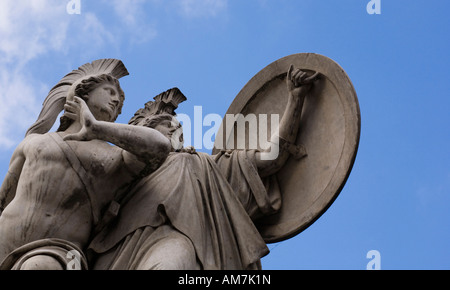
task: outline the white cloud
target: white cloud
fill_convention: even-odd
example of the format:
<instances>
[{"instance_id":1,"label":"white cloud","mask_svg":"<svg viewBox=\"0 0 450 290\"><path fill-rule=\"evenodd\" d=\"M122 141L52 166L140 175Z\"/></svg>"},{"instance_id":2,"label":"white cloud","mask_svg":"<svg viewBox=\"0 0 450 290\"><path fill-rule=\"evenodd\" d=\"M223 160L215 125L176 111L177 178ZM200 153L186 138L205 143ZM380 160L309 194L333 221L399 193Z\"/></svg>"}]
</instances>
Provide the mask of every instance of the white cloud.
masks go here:
<instances>
[{"instance_id":1,"label":"white cloud","mask_svg":"<svg viewBox=\"0 0 450 290\"><path fill-rule=\"evenodd\" d=\"M81 14L77 15L69 15L66 8L69 0L0 0L0 139L0 150L10 149L21 141L26 130L35 121L41 108L41 104L48 91L42 89L51 87L55 84L45 84L40 81L40 76L35 76L28 73L31 65L39 62L39 58L47 58L54 55L60 59L74 54L78 58L89 59L103 49L107 47L109 51L117 49L124 44L137 44L149 41L157 35L153 19L149 19L145 12L167 3L161 0L103 0L100 5L101 12L88 11L87 5L82 5ZM170 7L189 18L204 17L213 17L227 9L227 0L172 0ZM67 66L71 67L74 57L68 57ZM114 22L105 22L111 20L111 15Z\"/></svg>"},{"instance_id":2,"label":"white cloud","mask_svg":"<svg viewBox=\"0 0 450 290\"><path fill-rule=\"evenodd\" d=\"M81 23L82 26L78 25L75 27L78 29L77 33L71 36L72 38L69 42L69 47L74 47L76 46L84 48L88 48L92 51L96 51L100 49L104 46L114 44L114 35L111 30L107 28L95 14L91 12L86 12L82 14L83 20L76 23Z\"/></svg>"},{"instance_id":3,"label":"white cloud","mask_svg":"<svg viewBox=\"0 0 450 290\"><path fill-rule=\"evenodd\" d=\"M35 78L27 73L26 67L29 62L50 51L58 51L63 49L67 36L69 21L65 12L65 5L60 1L50 0L17 1L11 0L1 0L0 5L0 102L0 149L9 149L18 143L23 137L25 130L33 123L39 112L42 99L38 101L37 95L42 93L43 84L39 83Z\"/></svg>"},{"instance_id":4,"label":"white cloud","mask_svg":"<svg viewBox=\"0 0 450 290\"><path fill-rule=\"evenodd\" d=\"M0 70L0 100L0 148L8 149L16 145L17 141L24 137L24 133L22 129L26 128L32 124L39 112L40 104L41 103L37 102L35 85L34 87L29 78L20 73L13 72L13 73Z\"/></svg>"},{"instance_id":5,"label":"white cloud","mask_svg":"<svg viewBox=\"0 0 450 290\"><path fill-rule=\"evenodd\" d=\"M34 76L28 73L30 62L52 54L67 55L74 51L78 54L93 54L107 44L111 45L114 41L113 35L93 13L86 12L76 16L67 14L66 6L68 2L59 0L32 0L28 1L0 0L0 104L0 150L10 149L16 145L23 137L26 130L37 119L43 100L48 92L41 88L55 85L42 84L39 80L39 76Z\"/></svg>"},{"instance_id":6,"label":"white cloud","mask_svg":"<svg viewBox=\"0 0 450 290\"><path fill-rule=\"evenodd\" d=\"M176 0L179 2L179 6L183 15L190 17L213 17L227 8L228 0Z\"/></svg>"},{"instance_id":7,"label":"white cloud","mask_svg":"<svg viewBox=\"0 0 450 290\"><path fill-rule=\"evenodd\" d=\"M119 27L115 27L115 31L125 35L130 43L144 43L156 37L157 33L156 29L154 27L154 23L149 19L145 13L145 5L148 4L149 0L103 0L104 5L107 5L112 7L118 20L121 25ZM157 0L152 0L149 2L154 4Z\"/></svg>"},{"instance_id":8,"label":"white cloud","mask_svg":"<svg viewBox=\"0 0 450 290\"><path fill-rule=\"evenodd\" d=\"M144 14L142 10L143 4L145 4L145 0L114 0L108 1L114 8L116 14L121 16L120 20L130 27L134 27L138 25L138 23L142 21L142 17Z\"/></svg>"},{"instance_id":9,"label":"white cloud","mask_svg":"<svg viewBox=\"0 0 450 290\"><path fill-rule=\"evenodd\" d=\"M0 61L5 62L17 62L24 64L50 49L61 49L64 43L69 20L65 13L65 7L61 1L50 0L17 1L11 0L2 0L0 3L0 39L0 51L2 54Z\"/></svg>"},{"instance_id":10,"label":"white cloud","mask_svg":"<svg viewBox=\"0 0 450 290\"><path fill-rule=\"evenodd\" d=\"M450 200L450 172L440 174L441 178L434 183L429 182L426 184L422 184L416 191L416 196L419 207L420 210L424 210L428 209L433 206L447 200Z\"/></svg>"}]
</instances>

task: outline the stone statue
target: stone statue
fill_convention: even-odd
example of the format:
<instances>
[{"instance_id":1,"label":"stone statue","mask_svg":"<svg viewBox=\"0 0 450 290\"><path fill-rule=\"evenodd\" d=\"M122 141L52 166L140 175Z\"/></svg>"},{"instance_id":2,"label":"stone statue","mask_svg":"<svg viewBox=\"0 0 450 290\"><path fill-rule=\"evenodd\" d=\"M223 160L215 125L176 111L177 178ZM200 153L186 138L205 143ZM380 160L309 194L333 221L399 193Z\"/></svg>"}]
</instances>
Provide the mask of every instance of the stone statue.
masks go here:
<instances>
[{"instance_id":1,"label":"stone statue","mask_svg":"<svg viewBox=\"0 0 450 290\"><path fill-rule=\"evenodd\" d=\"M3 263L1 269L60 269L64 268L60 261L64 260L68 251L75 250L81 252L89 243L92 234L101 221L102 209L114 200L114 195L123 190L136 178L147 164L158 165L164 160L170 150L170 143L161 133L149 128L114 123L122 107L124 96L117 79L109 73L102 73L105 69L100 69L96 74L83 77L69 87L70 91L64 106L65 111L59 132L53 133L34 133L36 128L32 128L13 154L9 170L0 190L0 205L2 210L0 220L0 259ZM121 66L120 62L109 63L110 66ZM101 66L105 63L97 63L93 66ZM87 261L83 260L83 265L87 265Z\"/></svg>"},{"instance_id":2,"label":"stone statue","mask_svg":"<svg viewBox=\"0 0 450 290\"><path fill-rule=\"evenodd\" d=\"M282 240L297 234L312 223L329 207L345 183L354 161L359 138L360 118L354 90L342 69L326 58L312 54L297 54L279 60L266 68L247 84L230 107L228 113L275 113L281 115L277 133L267 138L280 149L278 155L271 159L262 158L265 149L214 150L212 155L196 152L194 148L182 148L182 127L176 118L175 110L186 98L176 87L159 95L137 112L127 125L114 123L125 98L117 79L128 74L121 61L106 59L87 64L68 75L53 88L46 100L41 114L13 155L9 170L0 190L0 269L63 269L67 267L67 253L79 252L81 269L205 269L261 269L260 259L269 252L266 243ZM60 110L65 110L58 133L48 133ZM238 138L232 135L216 137L228 140ZM321 150L326 159L315 153Z\"/></svg>"},{"instance_id":3,"label":"stone statue","mask_svg":"<svg viewBox=\"0 0 450 290\"><path fill-rule=\"evenodd\" d=\"M213 156L203 153L172 152L163 165L140 182L120 212L118 221L92 242L91 249L98 253L109 252L101 256L94 267L100 269L255 269L259 268L259 259L268 252L267 247L254 225L252 220L263 214L276 211L279 204L279 198L268 194L261 179L272 175L283 166L290 154L283 149L275 160L262 160L260 151L235 151L228 155L223 153ZM305 97L317 75L308 76L308 74L291 66L288 73L287 84L288 90L286 111L281 120L278 136L274 136L274 142L294 142L298 131L301 112ZM179 126L173 119L171 114L152 114L140 116L138 111L138 118L133 118L136 125L152 127L161 132L170 140Z\"/></svg>"}]
</instances>

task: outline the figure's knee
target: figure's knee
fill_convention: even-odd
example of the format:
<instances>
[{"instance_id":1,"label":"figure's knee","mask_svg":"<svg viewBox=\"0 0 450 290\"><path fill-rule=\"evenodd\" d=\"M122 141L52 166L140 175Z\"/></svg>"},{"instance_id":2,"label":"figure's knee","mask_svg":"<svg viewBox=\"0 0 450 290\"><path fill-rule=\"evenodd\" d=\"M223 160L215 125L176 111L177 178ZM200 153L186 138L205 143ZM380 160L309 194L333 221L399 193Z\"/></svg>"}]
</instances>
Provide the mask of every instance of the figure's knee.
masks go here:
<instances>
[{"instance_id":1,"label":"figure's knee","mask_svg":"<svg viewBox=\"0 0 450 290\"><path fill-rule=\"evenodd\" d=\"M148 260L141 266L145 269L162 270L198 270L201 268L196 255L195 249L192 242L185 236L181 234L177 234L162 240L156 244L152 250Z\"/></svg>"},{"instance_id":2,"label":"figure's knee","mask_svg":"<svg viewBox=\"0 0 450 290\"><path fill-rule=\"evenodd\" d=\"M50 256L44 255L37 255L32 257L31 257L25 261L24 261L20 267L20 270L64 270L63 266L59 263L59 261L54 258Z\"/></svg>"},{"instance_id":3,"label":"figure's knee","mask_svg":"<svg viewBox=\"0 0 450 290\"><path fill-rule=\"evenodd\" d=\"M200 268L197 258L196 252L192 241L185 236L180 234L178 238L170 240L169 245L169 252L170 258L165 260L165 269L180 270L199 270Z\"/></svg>"}]
</instances>

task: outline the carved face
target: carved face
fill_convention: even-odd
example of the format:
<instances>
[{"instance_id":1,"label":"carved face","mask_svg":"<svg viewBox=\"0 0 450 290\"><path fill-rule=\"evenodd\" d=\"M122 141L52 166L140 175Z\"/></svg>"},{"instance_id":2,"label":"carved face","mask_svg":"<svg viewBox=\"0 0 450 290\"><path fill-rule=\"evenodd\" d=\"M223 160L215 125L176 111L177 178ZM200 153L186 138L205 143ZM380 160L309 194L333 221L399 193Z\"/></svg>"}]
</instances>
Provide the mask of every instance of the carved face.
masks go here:
<instances>
[{"instance_id":1,"label":"carved face","mask_svg":"<svg viewBox=\"0 0 450 290\"><path fill-rule=\"evenodd\" d=\"M178 150L176 149L181 149L183 145L183 138L182 129L180 123L174 118L171 119L173 120L163 120L157 124L154 128L154 129L158 131L168 138L171 142L173 149Z\"/></svg>"},{"instance_id":2,"label":"carved face","mask_svg":"<svg viewBox=\"0 0 450 290\"><path fill-rule=\"evenodd\" d=\"M122 103L119 92L117 88L114 84L108 83L104 83L99 86L90 92L86 102L89 108L96 119L100 121L106 121L111 122L115 121L119 114L121 109Z\"/></svg>"}]
</instances>

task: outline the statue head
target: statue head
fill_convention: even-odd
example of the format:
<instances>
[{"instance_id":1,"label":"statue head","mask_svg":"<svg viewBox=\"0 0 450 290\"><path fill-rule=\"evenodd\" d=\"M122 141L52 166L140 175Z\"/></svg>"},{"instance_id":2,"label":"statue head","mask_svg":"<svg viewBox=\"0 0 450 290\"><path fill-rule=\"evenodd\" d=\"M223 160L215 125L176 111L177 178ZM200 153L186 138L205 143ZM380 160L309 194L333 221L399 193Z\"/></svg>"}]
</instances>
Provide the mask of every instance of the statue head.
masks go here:
<instances>
[{"instance_id":1,"label":"statue head","mask_svg":"<svg viewBox=\"0 0 450 290\"><path fill-rule=\"evenodd\" d=\"M137 122L133 123L133 125L143 126L155 129L161 133L170 140L172 145L172 149L176 151L182 148L184 140L183 135L182 127L179 121L171 114L164 113L162 114L152 115L142 118Z\"/></svg>"},{"instance_id":2,"label":"statue head","mask_svg":"<svg viewBox=\"0 0 450 290\"><path fill-rule=\"evenodd\" d=\"M39 116L35 123L27 130L26 135L35 134L45 134L52 128L58 116L62 111L67 100L72 100L75 95L75 89L85 87L84 91L91 91L87 83L92 83L92 86L96 86L96 83L101 83L106 81L99 76L106 74L117 80L129 74L122 61L115 59L98 59L91 63L87 63L69 73L60 80L50 91L45 99ZM72 121L64 116L59 131L66 130ZM81 91L76 94L81 97L87 97ZM115 80L111 81L108 77L105 77L108 82L116 82ZM98 76L101 80L94 81ZM122 95L122 91L118 90Z\"/></svg>"},{"instance_id":3,"label":"statue head","mask_svg":"<svg viewBox=\"0 0 450 290\"><path fill-rule=\"evenodd\" d=\"M103 74L99 75L96 75L81 79L81 80L73 84L68 93L67 100L72 100L75 95L83 99L87 104L93 114L98 120L114 122L121 113L125 96L123 91L120 86L118 79L108 74ZM74 121L63 115L60 120L60 126L58 131L65 131ZM106 100L104 95L110 95L112 100Z\"/></svg>"},{"instance_id":4,"label":"statue head","mask_svg":"<svg viewBox=\"0 0 450 290\"><path fill-rule=\"evenodd\" d=\"M176 114L175 111L180 103L184 102L186 98L178 88L172 88L154 97L154 101L150 101L146 103L144 108L139 109L131 119L130 118L129 124L149 127L159 131L171 141L172 147L175 151L183 148L183 141L184 143L182 127L178 120L175 118Z\"/></svg>"}]
</instances>

